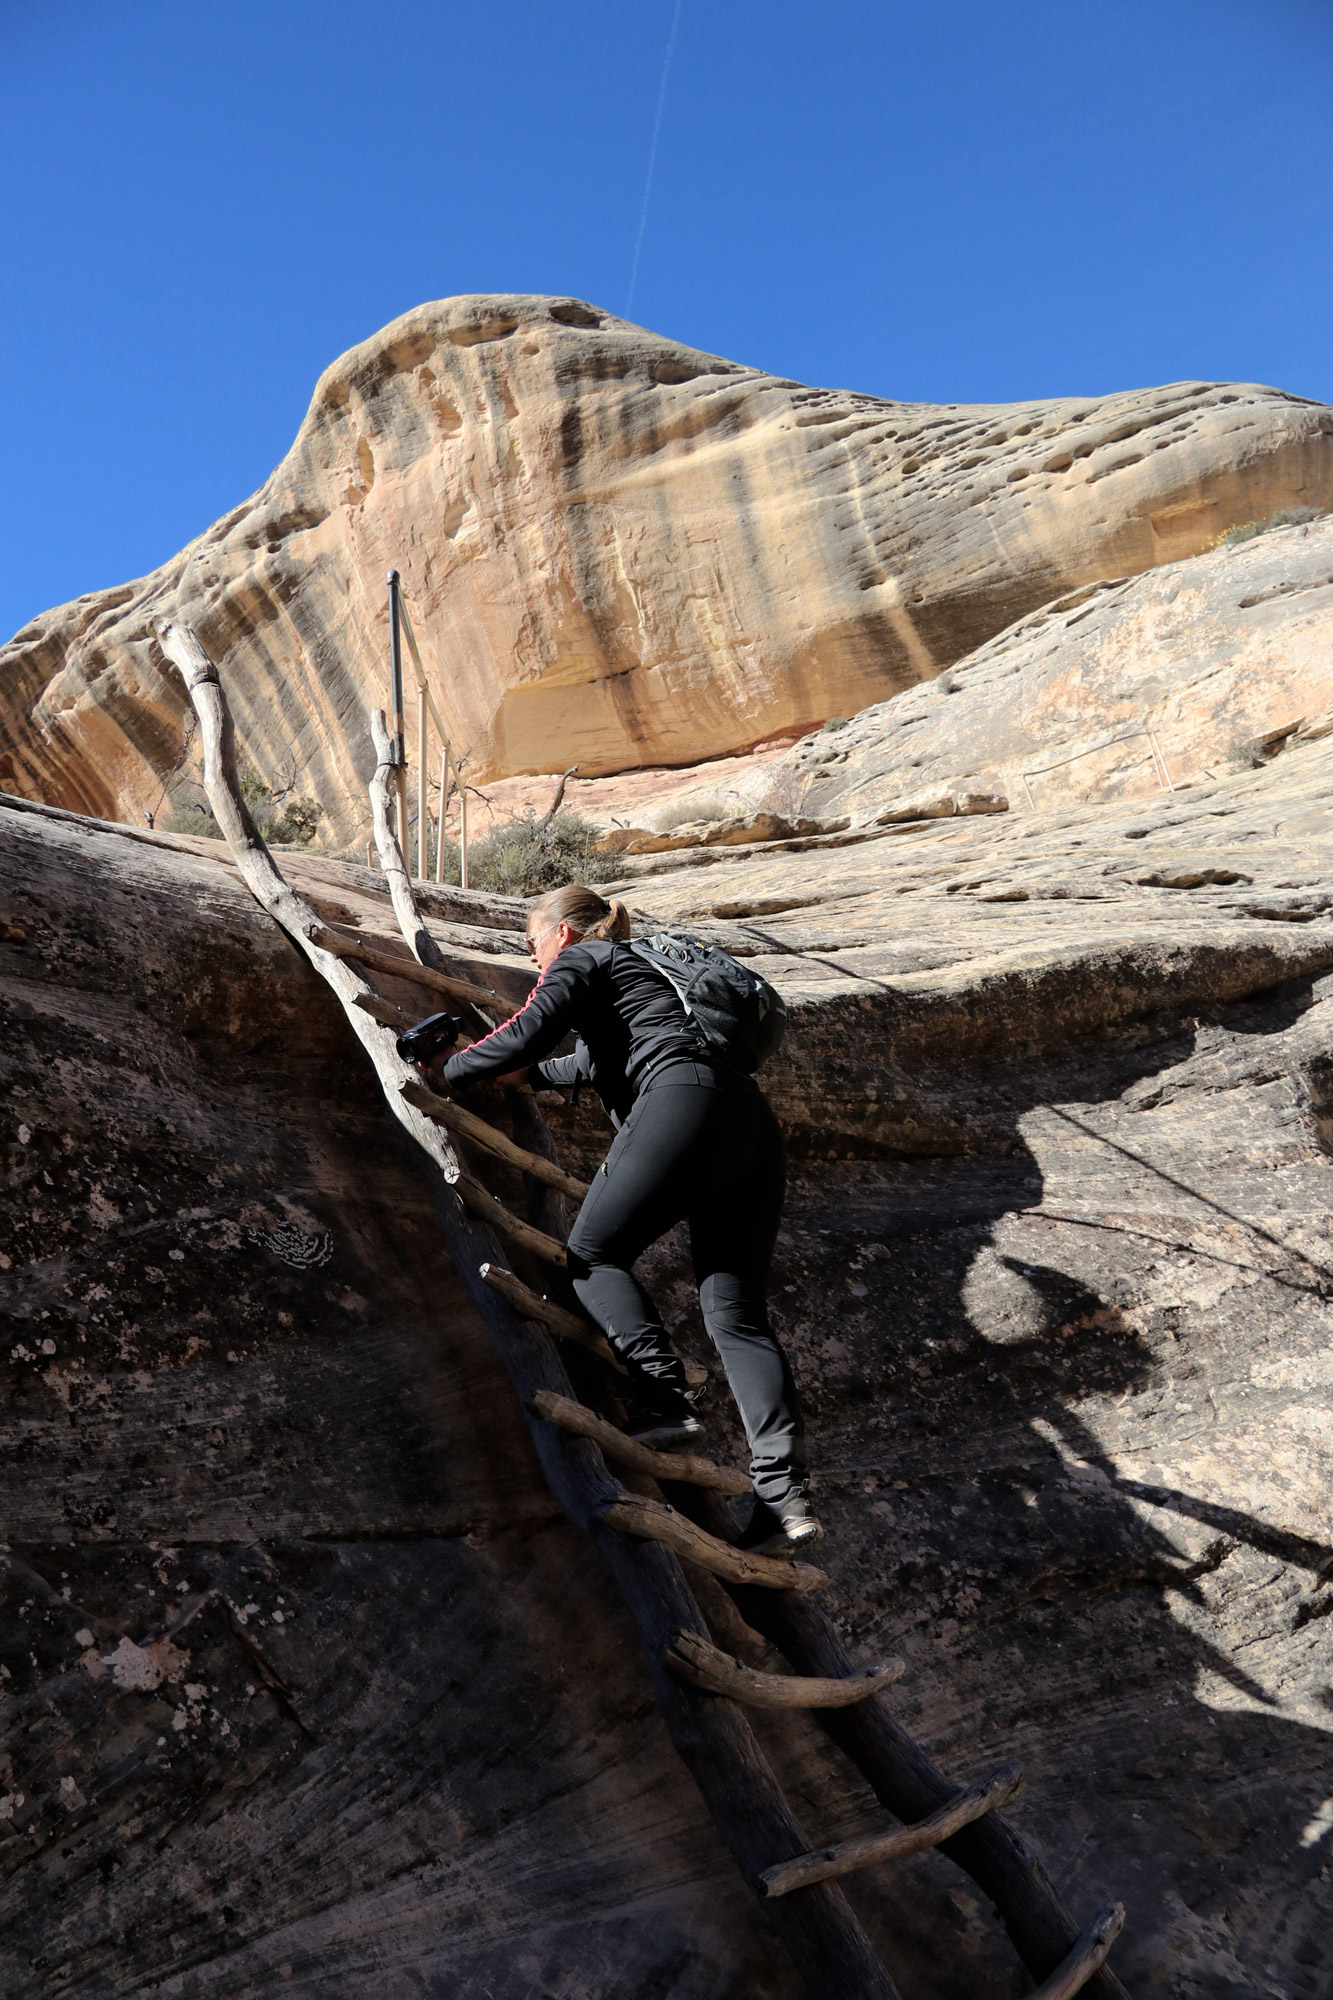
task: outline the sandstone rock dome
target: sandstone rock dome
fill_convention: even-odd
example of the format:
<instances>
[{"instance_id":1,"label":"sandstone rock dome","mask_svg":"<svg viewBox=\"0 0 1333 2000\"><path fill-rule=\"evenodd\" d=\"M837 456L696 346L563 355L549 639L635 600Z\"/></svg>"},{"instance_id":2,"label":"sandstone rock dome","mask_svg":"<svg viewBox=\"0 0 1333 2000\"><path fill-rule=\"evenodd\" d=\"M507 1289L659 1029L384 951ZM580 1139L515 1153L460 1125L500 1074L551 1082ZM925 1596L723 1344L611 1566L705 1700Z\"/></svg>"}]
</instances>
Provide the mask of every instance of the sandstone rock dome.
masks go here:
<instances>
[{"instance_id":1,"label":"sandstone rock dome","mask_svg":"<svg viewBox=\"0 0 1333 2000\"><path fill-rule=\"evenodd\" d=\"M293 449L264 486L153 575L45 613L0 652L0 783L15 793L127 820L155 806L181 747L182 698L151 637L152 621L168 611L194 625L225 670L242 740L262 774L287 774L324 803L335 842L348 842L364 824L366 711L385 699L385 569L400 568L444 714L478 777L579 767L583 776L715 757L855 711L935 674L1037 606L1083 585L1196 553L1223 529L1283 506L1333 504L1333 412L1272 388L1204 383L995 406L909 404L799 384L671 342L577 300L524 296L459 297L415 309L339 359L322 376Z\"/></svg>"},{"instance_id":2,"label":"sandstone rock dome","mask_svg":"<svg viewBox=\"0 0 1333 2000\"><path fill-rule=\"evenodd\" d=\"M1042 423L999 414L914 516L878 428L973 420L803 390L677 349L570 302L498 299L427 308L339 365L271 486L155 578L48 615L5 652L6 785L36 797L0 799L0 1045L6 1089L0 1198L0 1495L0 1987L20 2000L152 1991L173 2000L561 1994L563 2000L809 2000L668 1744L633 1628L604 1568L558 1513L475 1305L445 1255L416 1165L328 991L246 893L224 848L74 816L58 800L130 813L177 755L182 698L146 634L178 602L212 642L260 768L292 757L347 827L359 823L386 563L404 568L427 642L452 634L472 677L439 682L495 770L551 694L514 652L520 629L569 669L571 713L607 716L608 767L575 796L604 820L661 783L635 766L762 735L735 643L698 622L721 604L767 662L805 629L816 665L763 683L792 732L835 707L854 719L726 767L745 807L769 792L841 830L626 856L622 889L644 930L687 917L781 988L793 1026L765 1080L794 1152L773 1297L807 1404L838 1627L858 1656L902 1655L893 1713L960 1780L1017 1757L1028 1779L1014 1815L1081 1916L1120 1896L1130 1917L1111 1964L1136 2000L1324 1999L1333 1592L1330 1148L1333 1132L1333 525L1320 521L1195 554L1230 519L1328 499L1329 412L1270 391L1192 387L1078 408L1069 470L1032 469ZM1030 1991L986 1899L941 1855L847 1878L854 1910L909 2000ZM517 902L429 891L430 929L460 970L517 1000L531 981ZM813 1838L856 1834L879 1809L853 1769L801 1727L759 1733ZM387 948L396 938L382 874L291 853L282 866L327 923ZM645 1262L685 1353L712 1373L682 1243L668 1237ZM616 623L615 577L659 579L644 625L674 604L682 677L639 666L633 593ZM606 1137L589 1103L549 1110L563 1158L588 1177ZM707 1406L720 1458L742 1450L720 1383ZM672 567L713 563L711 595L669 594ZM771 486L724 500L749 451ZM984 790L1009 810L925 812ZM387 977L385 999L426 1011L421 987ZM728 1640L757 1665L776 1661L743 1625ZM701 797L720 766L670 774ZM718 703L689 698L689 660ZM566 759L552 723L539 765Z\"/></svg>"}]
</instances>

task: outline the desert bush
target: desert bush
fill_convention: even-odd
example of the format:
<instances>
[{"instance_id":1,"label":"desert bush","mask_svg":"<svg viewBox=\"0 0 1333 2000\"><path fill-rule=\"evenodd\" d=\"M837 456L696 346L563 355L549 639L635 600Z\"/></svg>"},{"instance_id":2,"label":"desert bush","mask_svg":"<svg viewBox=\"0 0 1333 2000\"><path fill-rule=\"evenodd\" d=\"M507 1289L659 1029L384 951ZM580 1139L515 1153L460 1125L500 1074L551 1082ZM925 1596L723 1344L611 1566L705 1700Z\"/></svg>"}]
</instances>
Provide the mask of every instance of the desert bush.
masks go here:
<instances>
[{"instance_id":1,"label":"desert bush","mask_svg":"<svg viewBox=\"0 0 1333 2000\"><path fill-rule=\"evenodd\" d=\"M1233 546L1245 543L1275 529L1292 525L1304 525L1323 517L1323 510L1307 506L1279 510L1265 519L1248 522L1229 529L1216 537L1209 545L1210 549L1225 546Z\"/></svg>"},{"instance_id":2,"label":"desert bush","mask_svg":"<svg viewBox=\"0 0 1333 2000\"><path fill-rule=\"evenodd\" d=\"M186 806L172 811L158 822L163 830L198 838L219 839L223 837L219 826L211 811L207 808L198 806Z\"/></svg>"},{"instance_id":3,"label":"desert bush","mask_svg":"<svg viewBox=\"0 0 1333 2000\"><path fill-rule=\"evenodd\" d=\"M618 858L598 852L596 829L574 812L562 812L546 823L529 814L519 817L469 843L469 886L515 897L529 897L573 881L592 882L609 879L619 871ZM459 846L446 835L443 880L457 886L461 877ZM434 842L432 829L430 870L434 872Z\"/></svg>"},{"instance_id":4,"label":"desert bush","mask_svg":"<svg viewBox=\"0 0 1333 2000\"><path fill-rule=\"evenodd\" d=\"M280 842L290 841L302 845L310 845L316 837L319 822L323 815L323 808L315 801L302 797L287 801L283 809L274 837Z\"/></svg>"},{"instance_id":5,"label":"desert bush","mask_svg":"<svg viewBox=\"0 0 1333 2000\"><path fill-rule=\"evenodd\" d=\"M324 808L311 798L278 796L251 768L241 774L240 791L261 836L268 844L309 846L315 839ZM175 808L160 823L165 830L201 838L220 839L224 836L209 807L195 804Z\"/></svg>"}]
</instances>

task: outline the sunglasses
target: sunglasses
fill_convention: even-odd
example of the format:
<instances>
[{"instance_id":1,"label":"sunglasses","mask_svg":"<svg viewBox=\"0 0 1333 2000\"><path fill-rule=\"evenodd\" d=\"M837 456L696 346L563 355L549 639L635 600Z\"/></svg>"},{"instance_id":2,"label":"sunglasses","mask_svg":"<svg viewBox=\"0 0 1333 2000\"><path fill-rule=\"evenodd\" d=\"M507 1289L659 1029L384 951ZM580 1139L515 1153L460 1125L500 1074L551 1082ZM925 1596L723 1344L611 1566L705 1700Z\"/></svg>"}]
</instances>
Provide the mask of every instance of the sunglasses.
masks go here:
<instances>
[{"instance_id":1,"label":"sunglasses","mask_svg":"<svg viewBox=\"0 0 1333 2000\"><path fill-rule=\"evenodd\" d=\"M535 960L537 956L537 949L544 938L560 928L557 924L535 934L527 936L527 947L529 956Z\"/></svg>"}]
</instances>

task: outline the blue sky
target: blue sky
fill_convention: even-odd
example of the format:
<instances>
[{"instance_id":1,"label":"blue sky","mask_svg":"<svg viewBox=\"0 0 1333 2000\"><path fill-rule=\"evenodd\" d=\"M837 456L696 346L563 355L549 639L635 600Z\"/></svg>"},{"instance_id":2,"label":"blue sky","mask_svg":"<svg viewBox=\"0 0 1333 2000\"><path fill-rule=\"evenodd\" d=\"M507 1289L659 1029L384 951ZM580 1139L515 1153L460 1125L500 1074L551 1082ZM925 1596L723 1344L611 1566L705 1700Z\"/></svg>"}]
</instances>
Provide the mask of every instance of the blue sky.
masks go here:
<instances>
[{"instance_id":1,"label":"blue sky","mask_svg":"<svg viewBox=\"0 0 1333 2000\"><path fill-rule=\"evenodd\" d=\"M421 300L484 290L573 293L623 313L643 221L632 317L663 333L796 378L914 400L972 401L1115 389L1184 378L1256 379L1333 400L1333 9L1326 0L940 0L908 7L895 0L683 0L664 94L661 84L678 0L487 0L485 5L340 0L0 0L4 117L0 124L0 342L7 469L0 496L0 634L53 603L149 571L262 481L291 443L319 371L346 347ZM646 215L645 184L659 102L662 118Z\"/></svg>"}]
</instances>

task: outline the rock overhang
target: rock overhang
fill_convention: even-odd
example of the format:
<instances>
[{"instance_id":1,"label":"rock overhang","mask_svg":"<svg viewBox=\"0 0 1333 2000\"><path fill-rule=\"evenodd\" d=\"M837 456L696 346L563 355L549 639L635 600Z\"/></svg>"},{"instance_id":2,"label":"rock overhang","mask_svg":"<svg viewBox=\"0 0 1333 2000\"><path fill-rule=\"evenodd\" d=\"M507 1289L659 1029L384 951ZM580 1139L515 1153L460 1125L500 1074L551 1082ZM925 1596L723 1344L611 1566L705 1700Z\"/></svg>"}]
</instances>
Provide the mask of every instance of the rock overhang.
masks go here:
<instances>
[{"instance_id":1,"label":"rock overhang","mask_svg":"<svg viewBox=\"0 0 1333 2000\"><path fill-rule=\"evenodd\" d=\"M244 745L262 775L283 773L324 802L337 844L360 830L366 710L384 699L384 569L401 569L441 706L474 775L684 765L860 709L934 674L1060 593L1196 552L1224 528L1287 504L1333 505L1333 413L1276 389L1195 382L1110 396L943 409L807 387L671 342L579 300L498 295L451 299L415 309L325 370L292 450L262 489L150 577L44 615L4 650L0 782L26 794L124 819L153 808L179 749L183 709L150 632L164 612L196 624L227 675Z\"/></svg>"}]
</instances>

